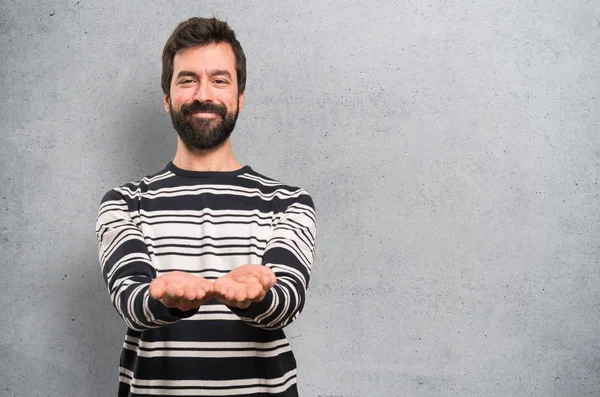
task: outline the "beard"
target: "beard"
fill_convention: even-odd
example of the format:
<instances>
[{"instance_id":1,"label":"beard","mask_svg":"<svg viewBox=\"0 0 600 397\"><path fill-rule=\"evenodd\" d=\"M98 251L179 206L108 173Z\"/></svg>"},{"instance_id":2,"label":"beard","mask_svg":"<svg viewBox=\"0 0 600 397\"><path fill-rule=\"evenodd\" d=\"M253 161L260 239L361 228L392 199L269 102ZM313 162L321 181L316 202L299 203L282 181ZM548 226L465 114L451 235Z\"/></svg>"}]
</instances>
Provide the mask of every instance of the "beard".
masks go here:
<instances>
[{"instance_id":1,"label":"beard","mask_svg":"<svg viewBox=\"0 0 600 397\"><path fill-rule=\"evenodd\" d=\"M169 105L172 122L174 128L177 132L182 142L190 149L196 149L205 151L219 148L230 136L235 126L239 111L239 98L235 110L228 113L226 106L210 103L203 103L196 101L192 103L182 105L180 111L175 111L171 103ZM214 113L218 116L214 118L199 118L192 115L197 112L210 112Z\"/></svg>"}]
</instances>

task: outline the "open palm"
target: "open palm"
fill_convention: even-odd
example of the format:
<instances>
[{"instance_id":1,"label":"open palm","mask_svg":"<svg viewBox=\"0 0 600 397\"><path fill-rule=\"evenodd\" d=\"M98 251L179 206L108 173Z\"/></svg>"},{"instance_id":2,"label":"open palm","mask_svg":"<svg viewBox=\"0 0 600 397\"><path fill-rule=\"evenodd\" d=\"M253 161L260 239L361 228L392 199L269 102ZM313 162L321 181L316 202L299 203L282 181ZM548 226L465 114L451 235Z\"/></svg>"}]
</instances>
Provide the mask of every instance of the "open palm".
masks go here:
<instances>
[{"instance_id":1,"label":"open palm","mask_svg":"<svg viewBox=\"0 0 600 397\"><path fill-rule=\"evenodd\" d=\"M184 311L190 310L198 307L212 297L213 289L213 283L206 279L189 273L178 271L174 271L161 275L152 281L149 288L150 295L155 299L159 300L166 306L170 308L177 308Z\"/></svg>"},{"instance_id":2,"label":"open palm","mask_svg":"<svg viewBox=\"0 0 600 397\"><path fill-rule=\"evenodd\" d=\"M276 278L272 270L265 266L248 264L237 267L224 276L214 282L214 292L217 299L225 304L241 308L246 308L253 302L258 302L263 300L268 290L275 285Z\"/></svg>"}]
</instances>

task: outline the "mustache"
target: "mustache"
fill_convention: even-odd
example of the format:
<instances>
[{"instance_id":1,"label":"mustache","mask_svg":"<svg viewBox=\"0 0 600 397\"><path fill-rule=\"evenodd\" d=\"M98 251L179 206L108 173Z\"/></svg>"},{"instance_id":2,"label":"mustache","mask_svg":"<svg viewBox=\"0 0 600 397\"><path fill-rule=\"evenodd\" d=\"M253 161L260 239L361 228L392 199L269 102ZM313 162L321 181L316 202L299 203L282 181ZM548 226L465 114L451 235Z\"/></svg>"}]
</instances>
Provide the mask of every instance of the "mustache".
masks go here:
<instances>
[{"instance_id":1,"label":"mustache","mask_svg":"<svg viewBox=\"0 0 600 397\"><path fill-rule=\"evenodd\" d=\"M227 108L223 105L219 105L206 102L207 103L203 103L196 101L192 102L194 103L186 104L182 105L181 108L180 113L186 116L190 115L197 112L207 112L214 113L221 116L221 117L225 117L227 113Z\"/></svg>"}]
</instances>

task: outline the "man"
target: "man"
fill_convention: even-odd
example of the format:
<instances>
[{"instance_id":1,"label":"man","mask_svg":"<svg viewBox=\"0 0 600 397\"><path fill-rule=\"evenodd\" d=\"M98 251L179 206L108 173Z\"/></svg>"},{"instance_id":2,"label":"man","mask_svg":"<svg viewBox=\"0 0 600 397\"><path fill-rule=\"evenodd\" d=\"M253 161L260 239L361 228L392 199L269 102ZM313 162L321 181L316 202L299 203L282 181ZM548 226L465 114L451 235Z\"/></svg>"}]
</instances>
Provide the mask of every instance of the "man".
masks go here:
<instances>
[{"instance_id":1,"label":"man","mask_svg":"<svg viewBox=\"0 0 600 397\"><path fill-rule=\"evenodd\" d=\"M282 184L259 174L247 166L242 166L233 156L230 139L239 111L243 109L246 74L244 51L227 23L215 19L191 18L177 26L164 47L162 79L165 110L169 113L178 136L177 151L173 161L156 174L111 190L103 198L96 227L102 272L113 304L128 327L121 357L118 396L238 396L297 396L295 360L282 329L294 320L302 310L314 255L316 223L313 202L304 190Z\"/></svg>"}]
</instances>

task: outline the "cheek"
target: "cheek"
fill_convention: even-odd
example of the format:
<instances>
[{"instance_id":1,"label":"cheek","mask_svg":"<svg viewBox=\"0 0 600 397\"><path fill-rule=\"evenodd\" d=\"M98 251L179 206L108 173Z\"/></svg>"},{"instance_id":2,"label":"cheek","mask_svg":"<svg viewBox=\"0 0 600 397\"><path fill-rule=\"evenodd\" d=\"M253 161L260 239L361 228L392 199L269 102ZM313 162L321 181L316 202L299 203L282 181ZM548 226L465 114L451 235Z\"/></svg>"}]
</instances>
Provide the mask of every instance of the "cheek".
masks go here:
<instances>
[{"instance_id":1,"label":"cheek","mask_svg":"<svg viewBox=\"0 0 600 397\"><path fill-rule=\"evenodd\" d=\"M190 95L184 91L174 91L176 92L172 92L171 101L172 108L179 109L182 104L193 101L193 95Z\"/></svg>"},{"instance_id":2,"label":"cheek","mask_svg":"<svg viewBox=\"0 0 600 397\"><path fill-rule=\"evenodd\" d=\"M220 98L220 102L224 104L231 110L233 110L237 108L238 103L238 99L236 95L227 95Z\"/></svg>"}]
</instances>

